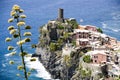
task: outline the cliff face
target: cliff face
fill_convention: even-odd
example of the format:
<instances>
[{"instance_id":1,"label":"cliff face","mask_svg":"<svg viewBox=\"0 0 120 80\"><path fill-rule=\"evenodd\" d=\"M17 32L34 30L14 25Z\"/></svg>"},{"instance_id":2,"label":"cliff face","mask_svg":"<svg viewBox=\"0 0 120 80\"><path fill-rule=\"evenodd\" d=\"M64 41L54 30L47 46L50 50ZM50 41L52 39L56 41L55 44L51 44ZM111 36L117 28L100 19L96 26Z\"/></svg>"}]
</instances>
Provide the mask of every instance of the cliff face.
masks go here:
<instances>
[{"instance_id":1,"label":"cliff face","mask_svg":"<svg viewBox=\"0 0 120 80\"><path fill-rule=\"evenodd\" d=\"M56 58L56 54L54 52L50 52L46 51L45 47L44 49L42 48L37 48L37 54L41 55L39 57L39 59L44 66L48 71L49 72L51 73L52 78L56 79L60 79L61 78L60 74L61 70L61 61L59 61L59 58ZM39 52L40 51L42 52Z\"/></svg>"},{"instance_id":2,"label":"cliff face","mask_svg":"<svg viewBox=\"0 0 120 80\"><path fill-rule=\"evenodd\" d=\"M69 80L73 77L75 72L79 65L79 57L80 57L82 56L78 53L82 52L80 50L71 54L71 58L69 62L70 63L65 62L63 57L59 56L58 55L59 52L49 52L44 48L38 47L36 50L37 54L39 54L39 59L40 61L48 71L48 73L49 71L53 79L68 80Z\"/></svg>"}]
</instances>

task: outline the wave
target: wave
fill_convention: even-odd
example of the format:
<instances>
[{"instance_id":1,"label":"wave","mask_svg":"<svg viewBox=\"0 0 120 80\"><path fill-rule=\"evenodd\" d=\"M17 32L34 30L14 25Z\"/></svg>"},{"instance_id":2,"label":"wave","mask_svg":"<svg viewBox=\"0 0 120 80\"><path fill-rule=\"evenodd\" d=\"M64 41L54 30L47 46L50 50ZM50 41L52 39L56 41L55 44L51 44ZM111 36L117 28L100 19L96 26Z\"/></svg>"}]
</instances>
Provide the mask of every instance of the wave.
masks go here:
<instances>
[{"instance_id":1,"label":"wave","mask_svg":"<svg viewBox=\"0 0 120 80\"><path fill-rule=\"evenodd\" d=\"M6 65L4 64L1 65L4 67L6 67Z\"/></svg>"},{"instance_id":2,"label":"wave","mask_svg":"<svg viewBox=\"0 0 120 80\"><path fill-rule=\"evenodd\" d=\"M114 20L120 20L120 11L116 12L114 12L110 15L114 16L111 18Z\"/></svg>"},{"instance_id":3,"label":"wave","mask_svg":"<svg viewBox=\"0 0 120 80\"><path fill-rule=\"evenodd\" d=\"M51 80L52 79L51 76L47 71L42 64L43 63L39 63L41 62L37 59L39 58L34 58L37 60L32 62L30 61L31 57L30 56L25 58L26 64L26 65L28 68L32 68L36 70L37 72L38 73L34 75L36 75L36 77L44 78L42 79L47 79Z\"/></svg>"},{"instance_id":4,"label":"wave","mask_svg":"<svg viewBox=\"0 0 120 80\"><path fill-rule=\"evenodd\" d=\"M106 23L102 22L100 23L102 23L102 27L103 29L107 29L111 31L111 30L115 32L119 32L120 31L119 26L118 28L116 24L116 26L115 25L112 26L114 26L116 27L110 27L111 26Z\"/></svg>"},{"instance_id":5,"label":"wave","mask_svg":"<svg viewBox=\"0 0 120 80\"><path fill-rule=\"evenodd\" d=\"M7 56L12 56L13 55L12 51L11 53L6 54L3 56L9 57ZM14 51L15 53L17 52L15 51Z\"/></svg>"},{"instance_id":6,"label":"wave","mask_svg":"<svg viewBox=\"0 0 120 80\"><path fill-rule=\"evenodd\" d=\"M6 57L11 55L11 53L6 54L3 56L7 56Z\"/></svg>"},{"instance_id":7,"label":"wave","mask_svg":"<svg viewBox=\"0 0 120 80\"><path fill-rule=\"evenodd\" d=\"M12 56L13 55L12 52L15 52L16 54L17 51L15 50L19 47L16 47L12 50L13 51L7 54L3 55L7 57L9 56Z\"/></svg>"},{"instance_id":8,"label":"wave","mask_svg":"<svg viewBox=\"0 0 120 80\"><path fill-rule=\"evenodd\" d=\"M107 24L104 23L104 22L100 22L102 23L102 28L107 28Z\"/></svg>"},{"instance_id":9,"label":"wave","mask_svg":"<svg viewBox=\"0 0 120 80\"><path fill-rule=\"evenodd\" d=\"M120 30L120 29L111 29L115 32L119 32Z\"/></svg>"}]
</instances>

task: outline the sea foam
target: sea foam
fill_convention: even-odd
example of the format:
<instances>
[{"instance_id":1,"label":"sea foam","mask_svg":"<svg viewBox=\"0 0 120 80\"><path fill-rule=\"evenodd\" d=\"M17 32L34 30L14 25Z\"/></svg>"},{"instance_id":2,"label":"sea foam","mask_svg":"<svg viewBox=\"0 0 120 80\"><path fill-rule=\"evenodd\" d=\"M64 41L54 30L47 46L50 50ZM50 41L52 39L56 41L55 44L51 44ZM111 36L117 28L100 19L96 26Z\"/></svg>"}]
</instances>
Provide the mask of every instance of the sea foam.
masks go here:
<instances>
[{"instance_id":1,"label":"sea foam","mask_svg":"<svg viewBox=\"0 0 120 80\"><path fill-rule=\"evenodd\" d=\"M105 22L100 22L102 23L102 27L105 28L107 28L107 24L103 23Z\"/></svg>"},{"instance_id":2,"label":"sea foam","mask_svg":"<svg viewBox=\"0 0 120 80\"><path fill-rule=\"evenodd\" d=\"M8 53L8 54L3 55L7 57L9 56L12 56L12 53Z\"/></svg>"},{"instance_id":3,"label":"sea foam","mask_svg":"<svg viewBox=\"0 0 120 80\"><path fill-rule=\"evenodd\" d=\"M4 67L6 67L6 65L4 64L1 65Z\"/></svg>"},{"instance_id":4,"label":"sea foam","mask_svg":"<svg viewBox=\"0 0 120 80\"><path fill-rule=\"evenodd\" d=\"M47 71L42 64L41 62L40 64L40 62L37 57L36 59L35 57L36 61L31 61L33 62L30 61L31 57L27 57L25 58L26 64L26 65L28 68L32 68L36 70L37 72L38 73L34 75L36 75L36 77L44 78L42 79L52 80L51 77L51 76Z\"/></svg>"},{"instance_id":5,"label":"sea foam","mask_svg":"<svg viewBox=\"0 0 120 80\"><path fill-rule=\"evenodd\" d=\"M4 55L4 56L9 57L7 56L12 56L12 52L9 53ZM19 47L15 47L12 51L16 52L17 53L16 49Z\"/></svg>"}]
</instances>

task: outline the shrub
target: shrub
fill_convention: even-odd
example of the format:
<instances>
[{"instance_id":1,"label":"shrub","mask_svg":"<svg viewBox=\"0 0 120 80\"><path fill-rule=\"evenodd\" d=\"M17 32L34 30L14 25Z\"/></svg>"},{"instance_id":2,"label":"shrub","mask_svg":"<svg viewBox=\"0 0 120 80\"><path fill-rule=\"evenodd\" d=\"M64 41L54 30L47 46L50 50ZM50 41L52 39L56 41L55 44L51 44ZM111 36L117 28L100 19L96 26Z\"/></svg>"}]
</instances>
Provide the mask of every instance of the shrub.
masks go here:
<instances>
[{"instance_id":1,"label":"shrub","mask_svg":"<svg viewBox=\"0 0 120 80\"><path fill-rule=\"evenodd\" d=\"M87 63L90 63L91 61L90 55L87 55L83 57L83 61Z\"/></svg>"}]
</instances>

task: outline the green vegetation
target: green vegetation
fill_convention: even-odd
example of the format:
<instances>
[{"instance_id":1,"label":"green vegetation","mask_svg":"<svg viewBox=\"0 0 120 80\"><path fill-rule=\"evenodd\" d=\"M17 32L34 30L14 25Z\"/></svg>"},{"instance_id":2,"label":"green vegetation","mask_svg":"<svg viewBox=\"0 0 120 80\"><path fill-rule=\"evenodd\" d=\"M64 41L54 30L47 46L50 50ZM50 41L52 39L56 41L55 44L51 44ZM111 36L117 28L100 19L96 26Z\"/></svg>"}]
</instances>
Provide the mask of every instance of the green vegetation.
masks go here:
<instances>
[{"instance_id":1,"label":"green vegetation","mask_svg":"<svg viewBox=\"0 0 120 80\"><path fill-rule=\"evenodd\" d=\"M68 78L69 74L68 76L69 72L70 71L68 71L71 66L71 57L67 55L66 54L63 58L63 64L65 67L66 75L65 73L66 77L66 78L64 79L69 80Z\"/></svg>"},{"instance_id":2,"label":"green vegetation","mask_svg":"<svg viewBox=\"0 0 120 80\"><path fill-rule=\"evenodd\" d=\"M101 33L103 33L102 29L101 28L97 28L97 31Z\"/></svg>"},{"instance_id":3,"label":"green vegetation","mask_svg":"<svg viewBox=\"0 0 120 80\"><path fill-rule=\"evenodd\" d=\"M74 39L72 42L73 47L74 46L76 46L76 41Z\"/></svg>"},{"instance_id":4,"label":"green vegetation","mask_svg":"<svg viewBox=\"0 0 120 80\"><path fill-rule=\"evenodd\" d=\"M60 24L56 27L59 29L64 29L64 26Z\"/></svg>"},{"instance_id":5,"label":"green vegetation","mask_svg":"<svg viewBox=\"0 0 120 80\"><path fill-rule=\"evenodd\" d=\"M87 63L90 63L91 61L90 55L87 55L83 57L83 61Z\"/></svg>"},{"instance_id":6,"label":"green vegetation","mask_svg":"<svg viewBox=\"0 0 120 80\"><path fill-rule=\"evenodd\" d=\"M80 72L82 79L87 78L85 77L90 77L91 75L91 70L87 69L84 69L80 70Z\"/></svg>"},{"instance_id":7,"label":"green vegetation","mask_svg":"<svg viewBox=\"0 0 120 80\"><path fill-rule=\"evenodd\" d=\"M67 23L68 21L68 25L70 25L72 29L76 29L78 26L78 25L77 21L69 21L68 19Z\"/></svg>"},{"instance_id":8,"label":"green vegetation","mask_svg":"<svg viewBox=\"0 0 120 80\"><path fill-rule=\"evenodd\" d=\"M14 40L16 41L16 40L18 41L14 43L16 43L16 46L12 46L8 46L8 50L10 51L12 56L16 54L15 50L14 52L15 47L18 46L20 50L20 56L22 61L21 62L22 64L17 67L17 69L22 71L24 72L24 76L25 80L28 80L28 76L31 75L28 73L31 73L27 71L26 66L25 59L25 55L26 57L28 53L26 51L25 53L25 48L23 46L24 44L29 42L31 41L30 36L32 35L31 32L28 32L29 28L30 30L31 28L30 26L26 26L26 24L24 20L26 17L27 16L23 14L24 11L19 7L21 6L15 5L14 5L12 9L11 14L12 18L11 18L7 21L10 23L12 23L12 25L8 27L8 29L11 35L11 39L10 37L7 37L5 41L8 42L10 42ZM14 60L10 60L9 63L11 64L15 64ZM17 76L21 76L22 77L20 74L17 74ZM13 24L15 23L16 23L14 27Z\"/></svg>"},{"instance_id":9,"label":"green vegetation","mask_svg":"<svg viewBox=\"0 0 120 80\"><path fill-rule=\"evenodd\" d=\"M90 79L92 72L89 68L84 68L80 62L78 69L77 67L76 71L75 78L82 79L80 80L85 80Z\"/></svg>"},{"instance_id":10,"label":"green vegetation","mask_svg":"<svg viewBox=\"0 0 120 80\"><path fill-rule=\"evenodd\" d=\"M63 61L64 60L66 66L69 67L71 66L71 60L70 56L66 55L63 57Z\"/></svg>"},{"instance_id":11,"label":"green vegetation","mask_svg":"<svg viewBox=\"0 0 120 80\"><path fill-rule=\"evenodd\" d=\"M60 49L63 44L63 39L61 38L59 38L57 42L57 49Z\"/></svg>"},{"instance_id":12,"label":"green vegetation","mask_svg":"<svg viewBox=\"0 0 120 80\"><path fill-rule=\"evenodd\" d=\"M56 43L51 42L49 46L50 47L50 51L56 51L57 49Z\"/></svg>"},{"instance_id":13,"label":"green vegetation","mask_svg":"<svg viewBox=\"0 0 120 80\"><path fill-rule=\"evenodd\" d=\"M69 37L69 36L68 32L64 32L63 37L65 40Z\"/></svg>"},{"instance_id":14,"label":"green vegetation","mask_svg":"<svg viewBox=\"0 0 120 80\"><path fill-rule=\"evenodd\" d=\"M90 69L86 68L83 67L82 64L79 64L79 66L77 72L78 70L80 74L79 75L82 79L83 80L86 78L90 78L92 73L92 71Z\"/></svg>"},{"instance_id":15,"label":"green vegetation","mask_svg":"<svg viewBox=\"0 0 120 80\"><path fill-rule=\"evenodd\" d=\"M114 80L120 80L120 77L115 77Z\"/></svg>"}]
</instances>

